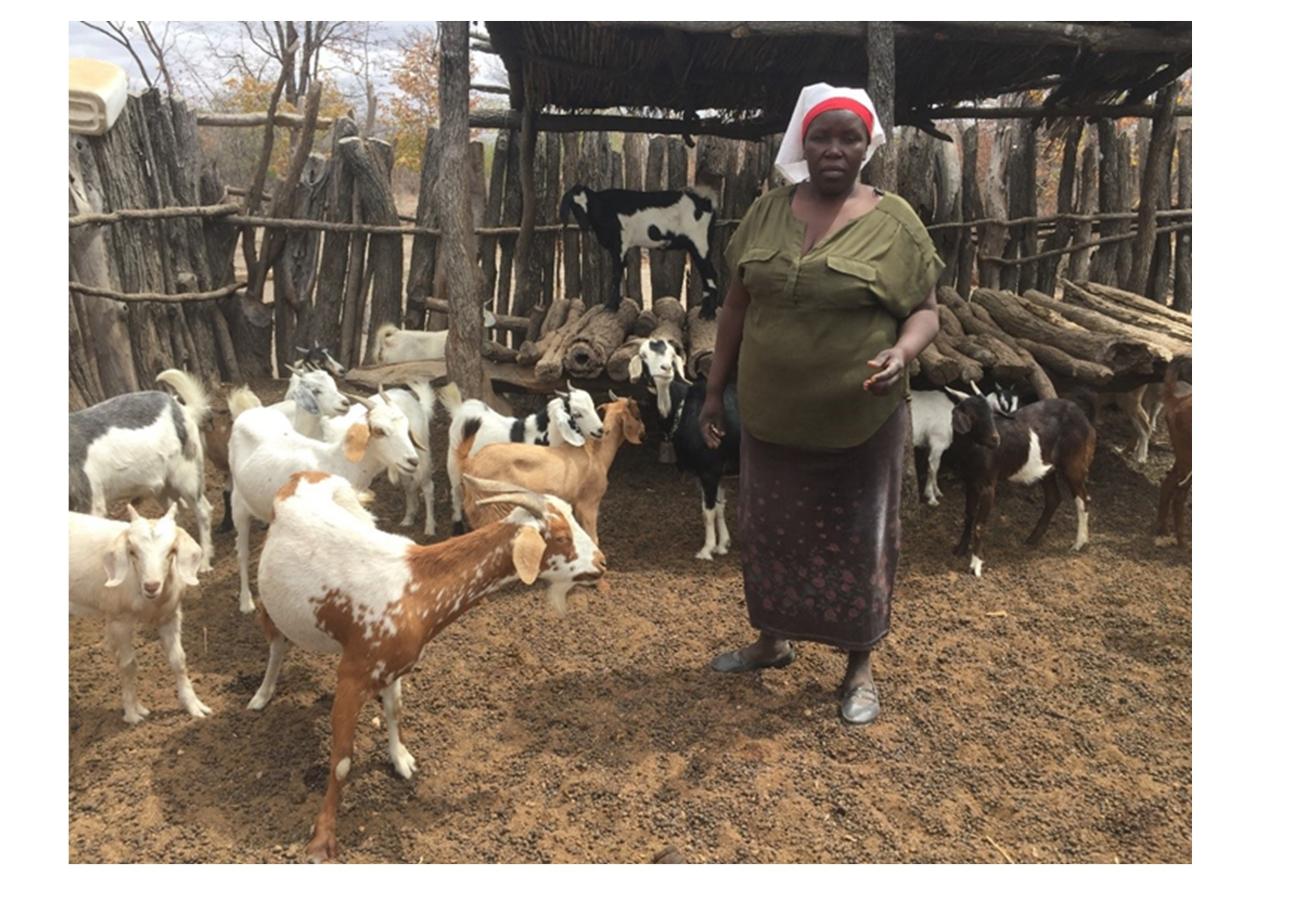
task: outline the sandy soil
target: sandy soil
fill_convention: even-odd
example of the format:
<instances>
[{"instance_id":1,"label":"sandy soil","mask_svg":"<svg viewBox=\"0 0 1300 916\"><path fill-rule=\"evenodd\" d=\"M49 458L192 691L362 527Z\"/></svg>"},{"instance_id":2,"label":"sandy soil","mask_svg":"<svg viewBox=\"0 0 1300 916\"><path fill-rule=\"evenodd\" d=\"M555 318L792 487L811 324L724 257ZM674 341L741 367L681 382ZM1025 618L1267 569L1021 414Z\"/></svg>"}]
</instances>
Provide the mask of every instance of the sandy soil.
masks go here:
<instances>
[{"instance_id":1,"label":"sandy soil","mask_svg":"<svg viewBox=\"0 0 1300 916\"><path fill-rule=\"evenodd\" d=\"M578 595L566 617L551 612L539 591L515 587L489 599L437 638L405 685L405 737L421 769L407 783L388 764L378 702L366 707L338 824L342 859L349 862L644 862L670 846L688 862L835 862L934 861L1187 862L1191 856L1191 553L1151 545L1159 476L1173 461L1161 432L1148 467L1137 469L1107 447L1122 440L1126 423L1113 413L1103 418L1102 444L1093 467L1092 544L1073 554L1074 512L1067 500L1037 551L1021 545L1041 505L1038 489L1003 488L986 543L984 578L977 581L949 554L961 525L961 485L945 474L941 507L908 507L892 634L875 658L884 716L865 730L843 726L834 712L842 656L825 647L802 643L798 663L784 670L724 677L706 667L714 653L750 640L736 554L708 563L693 559L703 534L694 484L655 460L655 447L628 448L617 458L601 518L611 591ZM141 698L154 714L134 728L121 721L118 680L95 620L70 623L69 859L76 862L271 862L300 860L324 786L334 660L291 650L275 699L261 714L244 708L261 679L267 647L257 626L237 611L238 576L232 534L217 536L217 567L188 602L184 640L196 689L215 715L194 721L178 707L169 671L153 634L138 634ZM400 495L380 480L378 514L387 529L401 519ZM438 525L448 528L445 480L438 482Z\"/></svg>"}]
</instances>

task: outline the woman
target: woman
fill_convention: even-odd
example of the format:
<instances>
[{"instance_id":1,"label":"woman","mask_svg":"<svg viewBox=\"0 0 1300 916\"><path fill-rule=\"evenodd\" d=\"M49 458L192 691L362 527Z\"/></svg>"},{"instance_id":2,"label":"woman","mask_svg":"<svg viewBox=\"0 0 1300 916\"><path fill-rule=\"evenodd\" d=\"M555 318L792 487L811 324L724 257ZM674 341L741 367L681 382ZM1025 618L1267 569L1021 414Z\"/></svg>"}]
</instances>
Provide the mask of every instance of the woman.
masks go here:
<instances>
[{"instance_id":1,"label":"woman","mask_svg":"<svg viewBox=\"0 0 1300 916\"><path fill-rule=\"evenodd\" d=\"M870 651L888 633L893 582L899 551L899 504L906 435L905 367L937 335L938 323L934 286L943 264L916 213L900 198L860 183L860 170L885 137L866 92L817 84L803 89L775 163L794 184L768 192L751 206L726 249L732 280L721 311L700 429L711 448L721 443L723 390L735 369L742 425L739 517L743 531L742 562L750 623L761 632L754 644L715 657L712 668L729 673L789 665L796 657L789 640L813 640L848 651L848 662L841 688L840 715L851 724L867 724L880 715L879 695L871 676Z\"/></svg>"}]
</instances>

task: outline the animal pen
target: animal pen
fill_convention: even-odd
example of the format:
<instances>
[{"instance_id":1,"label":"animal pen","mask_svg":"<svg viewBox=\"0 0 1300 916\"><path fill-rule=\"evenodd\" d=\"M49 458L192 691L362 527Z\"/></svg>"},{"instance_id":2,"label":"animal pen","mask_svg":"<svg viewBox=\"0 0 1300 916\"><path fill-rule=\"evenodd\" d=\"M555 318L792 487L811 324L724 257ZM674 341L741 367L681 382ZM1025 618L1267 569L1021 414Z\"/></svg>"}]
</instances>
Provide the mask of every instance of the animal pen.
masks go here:
<instances>
[{"instance_id":1,"label":"animal pen","mask_svg":"<svg viewBox=\"0 0 1300 916\"><path fill-rule=\"evenodd\" d=\"M707 188L719 204L710 258L726 288L725 244L750 203L777 180L771 167L781 130L800 85L817 80L866 85L888 129L902 127L868 169L868 179L912 202L948 265L940 281L942 332L911 369L935 386L993 379L1027 384L1041 397L1054 394L1053 378L1116 391L1156 379L1168 358L1190 345L1191 110L1175 106L1176 80L1191 64L1190 24L490 22L485 36L462 23L441 23L441 124L427 130L416 213L399 214L391 188L392 151L384 140L360 136L352 119L319 117L319 86L308 93L300 114L281 112L274 97L262 118L203 113L152 90L131 99L116 126L103 137L70 136L70 405L75 409L142 386L164 367L181 366L210 381L265 377L316 342L327 346L363 385L445 373L442 365L366 370L368 342L382 324L451 331L446 372L468 395L491 396L493 383L545 391L565 378L602 385L624 380L636 340L670 323L689 351L689 376L707 372L714 328L697 317L701 290L681 251L649 252L648 287L642 287L641 251L630 253L623 308L609 315L599 308L614 267L593 237L558 223L560 194L573 184L638 189ZM263 131L263 150L249 189L229 189L199 150L198 129L248 129ZM500 55L508 70L510 110L469 112L470 42ZM1037 148L1051 136L1063 146L1054 213L1041 213ZM267 168L276 131L288 130L293 150L286 173L273 180ZM958 102L1045 89L1040 104L993 108ZM483 143L469 141L469 128L497 128L491 168L485 175ZM681 112L679 117L579 113L618 106L630 111ZM496 330L484 335L479 303L496 312ZM1118 118L1140 118L1136 139L1116 127ZM944 119L967 120L958 138L937 126Z\"/></svg>"}]
</instances>

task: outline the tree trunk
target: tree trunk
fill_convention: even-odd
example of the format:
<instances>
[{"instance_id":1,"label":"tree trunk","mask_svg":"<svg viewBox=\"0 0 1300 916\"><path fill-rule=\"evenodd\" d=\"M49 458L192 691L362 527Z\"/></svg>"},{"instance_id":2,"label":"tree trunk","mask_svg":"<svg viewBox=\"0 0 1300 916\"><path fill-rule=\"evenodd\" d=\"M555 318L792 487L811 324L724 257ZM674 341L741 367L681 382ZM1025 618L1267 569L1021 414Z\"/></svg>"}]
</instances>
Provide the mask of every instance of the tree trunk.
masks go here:
<instances>
[{"instance_id":1,"label":"tree trunk","mask_svg":"<svg viewBox=\"0 0 1300 916\"><path fill-rule=\"evenodd\" d=\"M484 215L484 226L497 227L503 225L502 213L505 197L506 174L510 161L510 145L511 131L503 130L497 132ZM479 242L479 257L484 276L484 289L497 302L496 289L498 276L497 255L499 243L505 239L500 236L483 236Z\"/></svg>"},{"instance_id":2,"label":"tree trunk","mask_svg":"<svg viewBox=\"0 0 1300 916\"><path fill-rule=\"evenodd\" d=\"M1079 170L1076 213L1087 214L1098 212L1098 169L1096 144L1088 142L1083 149L1081 166ZM1085 282L1088 277L1090 263L1095 249L1087 248L1072 252L1069 256L1068 277L1074 282ZM1074 223L1071 245L1080 245L1092 239L1092 222L1080 220Z\"/></svg>"},{"instance_id":3,"label":"tree trunk","mask_svg":"<svg viewBox=\"0 0 1300 916\"><path fill-rule=\"evenodd\" d=\"M645 134L639 133L629 133L624 136L623 150L624 156L624 175L621 186L631 190L639 191L645 189L645 162L648 144ZM640 248L636 248L629 252L626 262L627 279L626 286L628 297L643 305L647 302L642 287L642 275L643 254Z\"/></svg>"},{"instance_id":4,"label":"tree trunk","mask_svg":"<svg viewBox=\"0 0 1300 916\"><path fill-rule=\"evenodd\" d=\"M600 245L593 233L587 232L582 235L582 287L581 298L590 305L604 304L609 296L612 277L611 255ZM578 182L597 190L605 186L605 157L608 141L603 133L589 132L584 134L581 155L578 164Z\"/></svg>"},{"instance_id":5,"label":"tree trunk","mask_svg":"<svg viewBox=\"0 0 1300 916\"><path fill-rule=\"evenodd\" d=\"M981 199L982 209L977 218L1003 220L1007 219L1008 191L1008 162L1011 156L1014 137L1014 126L1008 122L998 124L994 132L989 154L987 175L981 185ZM982 257L998 257L1004 255L1010 233L1009 227L995 224L980 226L978 252ZM986 289L997 289L1001 282L1001 266L994 262L980 261L978 266L979 274L979 286Z\"/></svg>"},{"instance_id":6,"label":"tree trunk","mask_svg":"<svg viewBox=\"0 0 1300 916\"><path fill-rule=\"evenodd\" d=\"M511 131L508 136L507 153L503 191L501 225L515 227L520 225L522 213L521 136L515 131ZM498 314L507 315L511 314L512 295L516 278L515 273L517 236L504 235L499 238L499 259L495 310ZM505 342L506 334L505 330L495 330L492 337L500 342Z\"/></svg>"},{"instance_id":7,"label":"tree trunk","mask_svg":"<svg viewBox=\"0 0 1300 916\"><path fill-rule=\"evenodd\" d=\"M1177 311L1190 314L1192 310L1192 232L1188 229L1176 233L1175 268L1173 306ZM1177 146L1178 156L1178 208L1183 209L1192 209L1192 138L1191 127L1180 132Z\"/></svg>"},{"instance_id":8,"label":"tree trunk","mask_svg":"<svg viewBox=\"0 0 1300 916\"><path fill-rule=\"evenodd\" d=\"M1132 140L1126 132L1118 136L1117 140L1120 187L1121 211L1132 211L1136 184L1132 162ZM1121 286L1127 279L1131 270L1133 255L1133 243L1131 239L1116 244L1116 283ZM1131 220L1125 219L1123 229L1125 235L1131 231Z\"/></svg>"},{"instance_id":9,"label":"tree trunk","mask_svg":"<svg viewBox=\"0 0 1300 916\"><path fill-rule=\"evenodd\" d=\"M896 89L896 73L894 23L887 21L867 21L865 47L867 71L866 90L874 105L886 140L885 144L875 152L865 171L869 184L892 192L898 188L897 163L894 140Z\"/></svg>"},{"instance_id":10,"label":"tree trunk","mask_svg":"<svg viewBox=\"0 0 1300 916\"><path fill-rule=\"evenodd\" d=\"M985 309L973 301L968 302L948 295L948 290L940 289L939 294L961 323L965 331L970 334L985 334L997 340L1014 352L1029 365L1029 380L1039 400L1057 397L1055 387L1039 363L1021 342L1002 329Z\"/></svg>"},{"instance_id":11,"label":"tree trunk","mask_svg":"<svg viewBox=\"0 0 1300 916\"><path fill-rule=\"evenodd\" d=\"M736 142L713 136L703 136L697 140L694 187L706 189L713 195L715 217L725 214L726 184L733 180L738 170ZM692 262L689 271L686 302L688 309L702 303L703 293L702 279ZM708 254L716 276L721 276L724 270L721 246L714 246Z\"/></svg>"},{"instance_id":12,"label":"tree trunk","mask_svg":"<svg viewBox=\"0 0 1300 916\"><path fill-rule=\"evenodd\" d=\"M576 228L563 230L562 238L564 279L563 294L566 299L581 298L584 284L583 276L584 264L582 251L586 243L582 233ZM574 133L565 133L562 138L563 152L562 183L566 193L578 182L579 167L582 145L581 135ZM569 225L575 225L569 213L566 217Z\"/></svg>"},{"instance_id":13,"label":"tree trunk","mask_svg":"<svg viewBox=\"0 0 1300 916\"><path fill-rule=\"evenodd\" d=\"M982 209L978 172L978 144L979 132L978 125L972 125L963 132L962 141L961 209L965 221L980 218ZM976 246L974 230L969 228L960 229L960 244L956 277L956 287L958 295L965 299L969 297L974 275Z\"/></svg>"},{"instance_id":14,"label":"tree trunk","mask_svg":"<svg viewBox=\"0 0 1300 916\"><path fill-rule=\"evenodd\" d=\"M216 303L219 313L213 316L213 324L224 377L232 382L241 382L247 377L245 369L256 356L247 350L238 348L237 342L249 340L252 329L243 313L240 294L233 294ZM203 232L214 288L229 286L235 282L234 255L239 235L237 228L220 221L204 222ZM215 162L209 162L200 173L199 199L200 205L213 205L225 200L225 185L216 169Z\"/></svg>"},{"instance_id":15,"label":"tree trunk","mask_svg":"<svg viewBox=\"0 0 1300 916\"><path fill-rule=\"evenodd\" d=\"M284 250L276 269L277 276L283 275L287 304L292 310L297 331L292 340L286 339L284 350L277 355L281 363L294 361L299 354L288 346L307 349L320 342L312 338L316 322L312 310L312 294L317 282L322 232L318 230L287 230ZM295 217L314 220L323 219L330 188L331 168L323 156L313 153L300 183L294 213ZM277 342L282 335L281 326L277 323Z\"/></svg>"},{"instance_id":16,"label":"tree trunk","mask_svg":"<svg viewBox=\"0 0 1300 916\"><path fill-rule=\"evenodd\" d=\"M611 355L620 347L640 310L639 304L630 299L623 299L617 311L611 311L599 306L591 308L582 329L570 338L563 360L564 369L571 377L589 379L601 376Z\"/></svg>"},{"instance_id":17,"label":"tree trunk","mask_svg":"<svg viewBox=\"0 0 1300 916\"><path fill-rule=\"evenodd\" d=\"M324 233L317 282L314 308L307 324L312 342L320 341L348 369L352 366L342 347L341 329L343 320L342 307L345 300L345 286L349 265L350 234L339 232ZM356 135L356 127L350 118L342 117L334 122L325 198L324 216L329 222L344 223L352 221L353 181L351 172L339 150L338 144L342 139Z\"/></svg>"},{"instance_id":18,"label":"tree trunk","mask_svg":"<svg viewBox=\"0 0 1300 916\"><path fill-rule=\"evenodd\" d=\"M1083 132L1084 122L1081 118L1073 123L1064 137L1064 146L1058 186L1057 214L1074 214L1079 212L1076 203L1076 164L1079 145ZM1039 275L1037 287L1050 295L1055 293L1061 256L1044 259L1039 264ZM1061 220L1055 226L1049 245L1049 250L1057 250L1068 246L1072 234L1077 223Z\"/></svg>"},{"instance_id":19,"label":"tree trunk","mask_svg":"<svg viewBox=\"0 0 1300 916\"><path fill-rule=\"evenodd\" d=\"M537 132L534 125L535 112L527 108L523 115L523 125L519 134L518 157L517 162L521 193L520 230L516 248L517 280L511 313L516 316L527 316L535 304L540 303L541 265L533 251L537 213ZM516 348L523 343L527 332L515 330L509 333L510 346Z\"/></svg>"},{"instance_id":20,"label":"tree trunk","mask_svg":"<svg viewBox=\"0 0 1300 916\"><path fill-rule=\"evenodd\" d=\"M387 166L391 161L391 145L373 138L347 138L339 142L339 149L353 174L354 187L359 198L361 222L370 225L398 226L400 222L390 185ZM370 235L367 258L367 270L371 275L370 319L367 326L369 339L373 340L379 327L390 323L401 327L403 259L401 235Z\"/></svg>"},{"instance_id":21,"label":"tree trunk","mask_svg":"<svg viewBox=\"0 0 1300 916\"><path fill-rule=\"evenodd\" d=\"M707 375L710 368L715 345L717 326L717 320L705 320L701 318L699 306L687 311L687 352L686 369L688 379L696 379Z\"/></svg>"},{"instance_id":22,"label":"tree trunk","mask_svg":"<svg viewBox=\"0 0 1300 916\"><path fill-rule=\"evenodd\" d=\"M1037 216L1036 183L1036 136L1029 120L1016 121L1013 150L1008 167L1009 215L1012 219ZM1012 227L1007 250L1010 258L1030 257L1036 253L1036 224L1026 224ZM1037 265L1032 262L1024 265L1003 265L1001 279L1003 288L1022 291L1031 288L1037 277Z\"/></svg>"},{"instance_id":23,"label":"tree trunk","mask_svg":"<svg viewBox=\"0 0 1300 916\"><path fill-rule=\"evenodd\" d=\"M464 397L483 397L487 392L482 363L482 303L473 262L474 244L468 190L468 116L469 70L468 25L463 21L439 21L438 26L440 53L439 90L440 124L444 140L443 181L440 188L439 207L443 220L450 313L447 359L449 377L458 385Z\"/></svg>"}]
</instances>

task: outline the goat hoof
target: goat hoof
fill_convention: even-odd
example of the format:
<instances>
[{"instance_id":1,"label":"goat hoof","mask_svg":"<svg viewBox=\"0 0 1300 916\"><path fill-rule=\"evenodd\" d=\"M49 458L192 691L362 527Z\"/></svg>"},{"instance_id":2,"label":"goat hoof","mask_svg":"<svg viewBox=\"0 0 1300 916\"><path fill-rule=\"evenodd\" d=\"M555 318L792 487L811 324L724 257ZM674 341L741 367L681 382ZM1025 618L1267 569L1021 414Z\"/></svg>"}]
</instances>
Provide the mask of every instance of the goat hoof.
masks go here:
<instances>
[{"instance_id":1,"label":"goat hoof","mask_svg":"<svg viewBox=\"0 0 1300 916\"><path fill-rule=\"evenodd\" d=\"M714 554L718 556L727 555L729 551L728 545L721 545L714 549Z\"/></svg>"},{"instance_id":2,"label":"goat hoof","mask_svg":"<svg viewBox=\"0 0 1300 916\"><path fill-rule=\"evenodd\" d=\"M712 551L705 547L694 556L698 559L711 561L713 557Z\"/></svg>"},{"instance_id":3,"label":"goat hoof","mask_svg":"<svg viewBox=\"0 0 1300 916\"><path fill-rule=\"evenodd\" d=\"M392 762L397 773L400 777L406 780L410 780L418 769L414 757L404 746L400 746L392 757Z\"/></svg>"},{"instance_id":4,"label":"goat hoof","mask_svg":"<svg viewBox=\"0 0 1300 916\"><path fill-rule=\"evenodd\" d=\"M1177 541L1174 537L1167 535L1160 535L1155 537L1154 542L1155 546L1160 547L1166 547L1174 545Z\"/></svg>"},{"instance_id":5,"label":"goat hoof","mask_svg":"<svg viewBox=\"0 0 1300 916\"><path fill-rule=\"evenodd\" d=\"M306 858L309 863L318 864L335 861L338 853L337 841L334 834L332 833L322 837L313 837L306 850Z\"/></svg>"},{"instance_id":6,"label":"goat hoof","mask_svg":"<svg viewBox=\"0 0 1300 916\"><path fill-rule=\"evenodd\" d=\"M193 704L185 706L187 711L193 718L204 718L212 714L212 709L200 701L196 700Z\"/></svg>"},{"instance_id":7,"label":"goat hoof","mask_svg":"<svg viewBox=\"0 0 1300 916\"><path fill-rule=\"evenodd\" d=\"M938 498L931 497L926 500L926 504L932 507L937 507L939 504Z\"/></svg>"},{"instance_id":8,"label":"goat hoof","mask_svg":"<svg viewBox=\"0 0 1300 916\"><path fill-rule=\"evenodd\" d=\"M467 532L463 521L457 521L453 522L452 530L452 534L456 536L462 535Z\"/></svg>"},{"instance_id":9,"label":"goat hoof","mask_svg":"<svg viewBox=\"0 0 1300 916\"><path fill-rule=\"evenodd\" d=\"M137 703L135 707L124 711L123 721L133 725L140 722L150 714L150 710Z\"/></svg>"}]
</instances>

